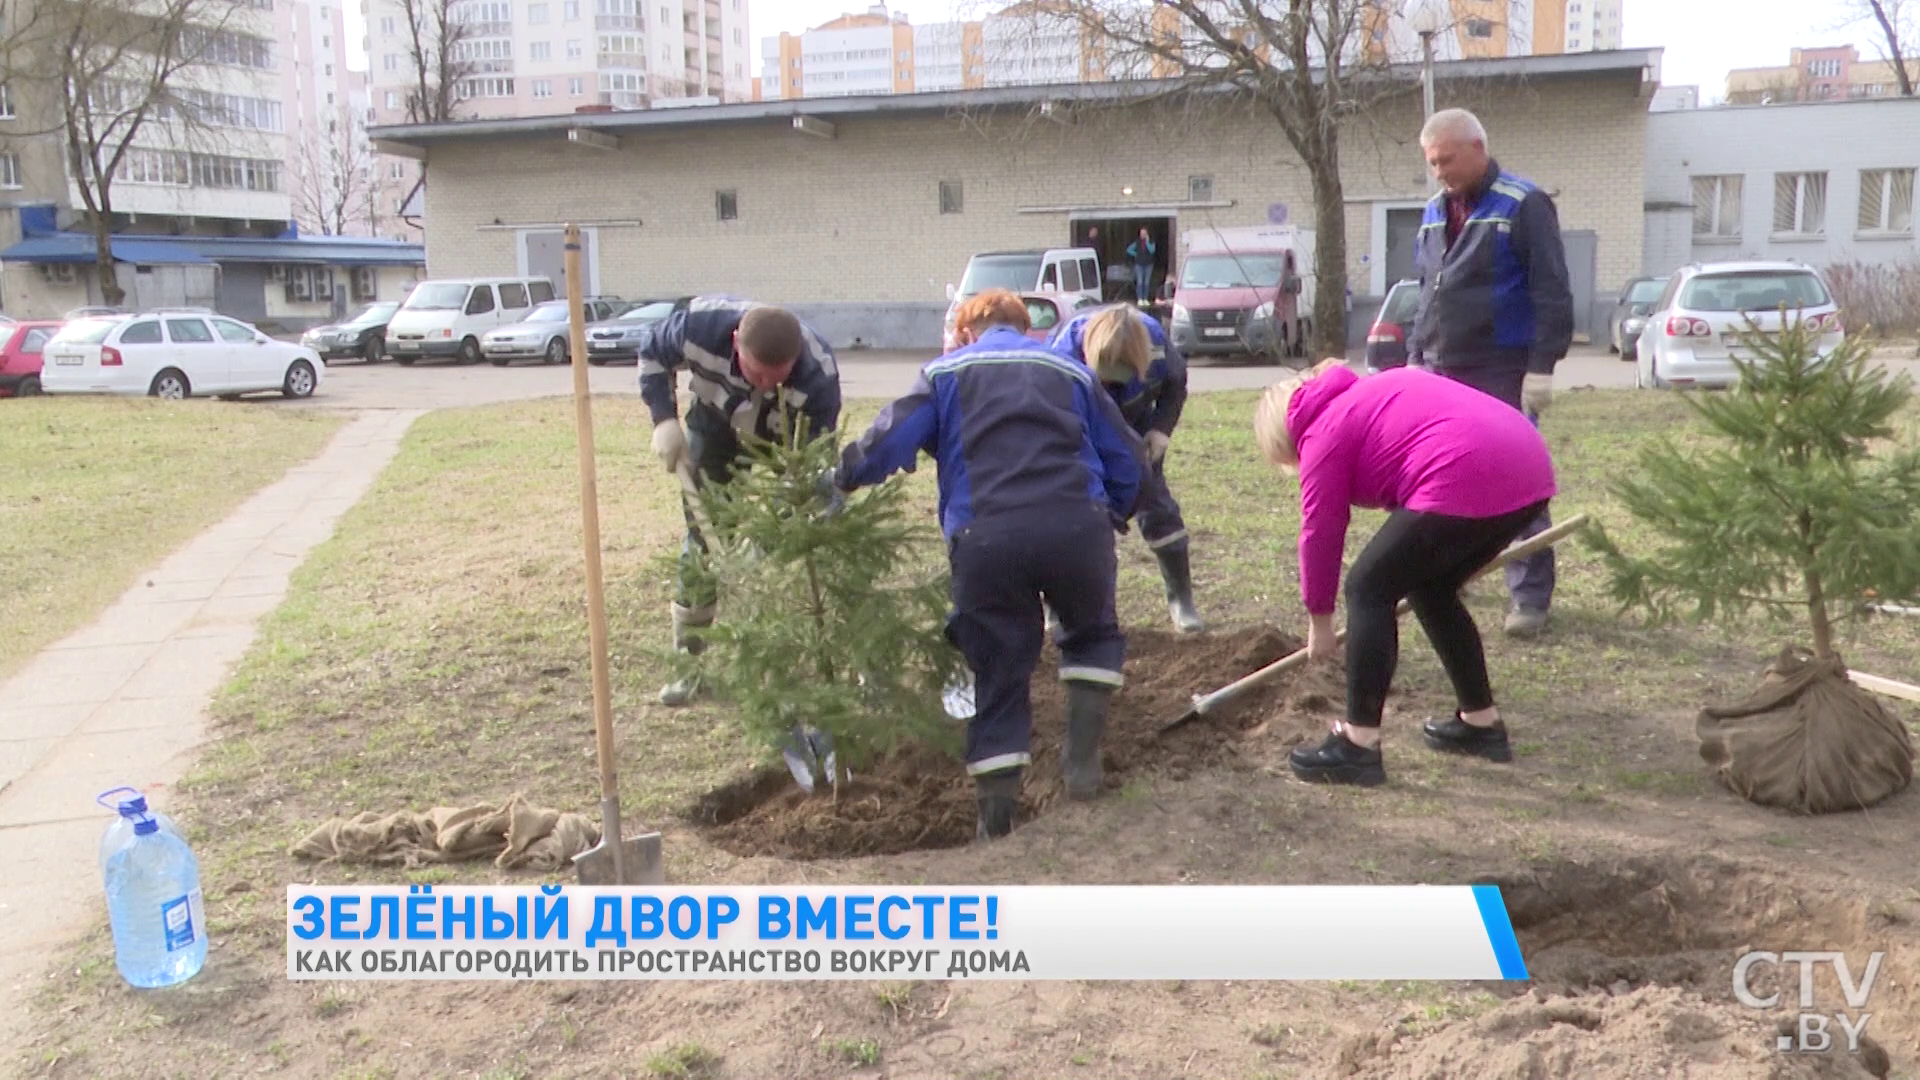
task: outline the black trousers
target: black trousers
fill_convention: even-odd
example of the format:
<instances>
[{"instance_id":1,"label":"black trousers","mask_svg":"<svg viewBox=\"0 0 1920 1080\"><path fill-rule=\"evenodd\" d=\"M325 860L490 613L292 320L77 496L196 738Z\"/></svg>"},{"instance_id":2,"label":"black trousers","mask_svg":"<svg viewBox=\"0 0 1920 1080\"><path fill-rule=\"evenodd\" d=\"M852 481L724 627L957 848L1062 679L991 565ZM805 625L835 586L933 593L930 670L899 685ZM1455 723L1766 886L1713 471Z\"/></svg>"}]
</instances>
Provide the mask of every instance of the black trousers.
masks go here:
<instances>
[{"instance_id":1,"label":"black trousers","mask_svg":"<svg viewBox=\"0 0 1920 1080\"><path fill-rule=\"evenodd\" d=\"M1407 598L1454 686L1461 712L1486 710L1494 704L1479 632L1459 594L1468 577L1489 563L1546 512L1546 500L1495 518L1473 519L1401 510L1393 512L1356 560L1347 577L1348 634L1346 645L1348 724L1360 727L1379 727L1398 656L1397 603Z\"/></svg>"}]
</instances>

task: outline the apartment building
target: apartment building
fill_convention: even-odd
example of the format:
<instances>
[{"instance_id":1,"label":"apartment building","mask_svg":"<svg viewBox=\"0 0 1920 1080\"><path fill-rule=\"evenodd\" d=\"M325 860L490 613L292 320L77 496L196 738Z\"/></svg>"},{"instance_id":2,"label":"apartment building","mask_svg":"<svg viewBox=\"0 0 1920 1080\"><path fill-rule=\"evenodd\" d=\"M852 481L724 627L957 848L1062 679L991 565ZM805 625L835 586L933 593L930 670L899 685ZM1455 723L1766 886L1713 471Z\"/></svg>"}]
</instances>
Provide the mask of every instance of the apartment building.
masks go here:
<instances>
[{"instance_id":1,"label":"apartment building","mask_svg":"<svg viewBox=\"0 0 1920 1080\"><path fill-rule=\"evenodd\" d=\"M112 72L82 69L50 53L59 43L34 31L32 4L14 11L11 65L0 93L0 208L52 207L62 228L85 218L87 202L69 167L65 138L57 131L69 85L86 85L89 105L102 127L113 117L145 117L110 180L114 230L130 233L195 233L211 235L276 235L291 220L287 159L301 109L282 46L289 0L237 0L207 7L208 21L221 29L191 27L171 35L188 37L178 51L199 57L156 92L143 83L141 60L128 59ZM18 212L0 214L0 247L19 239ZM102 142L103 157L122 149L120 141ZM130 1L125 19L148 18Z\"/></svg>"},{"instance_id":2,"label":"apartment building","mask_svg":"<svg viewBox=\"0 0 1920 1080\"><path fill-rule=\"evenodd\" d=\"M629 109L692 101L740 101L752 97L747 0L450 0L454 21L460 28L454 41L456 118L499 118L567 113L585 106ZM375 123L408 123L407 102L419 79L405 0L362 0ZM428 12L438 0L410 0L415 11Z\"/></svg>"},{"instance_id":3,"label":"apartment building","mask_svg":"<svg viewBox=\"0 0 1920 1080\"><path fill-rule=\"evenodd\" d=\"M783 33L762 39L759 100L772 100L951 90L966 88L1045 85L1170 76L1172 66L1108 47L1073 18L1052 13L1043 0L1022 0L976 20L911 26L907 17L877 3L862 13L845 15L799 34ZM1621 49L1621 0L1379 0L1366 40L1354 42L1356 51L1376 61L1420 57L1423 43L1413 13L1422 3L1433 6L1435 59L1478 59ZM1163 8L1154 17L1172 31L1178 25L1171 11Z\"/></svg>"},{"instance_id":4,"label":"apartment building","mask_svg":"<svg viewBox=\"0 0 1920 1080\"><path fill-rule=\"evenodd\" d=\"M1811 48L1793 48L1787 65L1733 70L1727 75L1726 102L1733 105L1794 103L1899 96L1898 78L1891 61L1861 61L1857 47L1849 45ZM1920 61L1907 60L1908 73L1914 83L1920 83Z\"/></svg>"}]
</instances>

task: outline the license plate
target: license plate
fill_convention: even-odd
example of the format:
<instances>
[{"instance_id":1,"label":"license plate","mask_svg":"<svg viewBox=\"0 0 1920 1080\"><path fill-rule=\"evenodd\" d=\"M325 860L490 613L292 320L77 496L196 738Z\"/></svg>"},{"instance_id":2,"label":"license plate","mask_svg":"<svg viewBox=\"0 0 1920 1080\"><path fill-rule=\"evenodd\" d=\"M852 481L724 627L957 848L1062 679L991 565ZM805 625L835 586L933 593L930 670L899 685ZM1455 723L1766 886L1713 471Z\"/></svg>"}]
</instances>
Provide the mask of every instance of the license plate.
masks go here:
<instances>
[{"instance_id":1,"label":"license plate","mask_svg":"<svg viewBox=\"0 0 1920 1080\"><path fill-rule=\"evenodd\" d=\"M397 352L413 351L419 348L418 343L401 341L397 341L392 344L392 349Z\"/></svg>"},{"instance_id":2,"label":"license plate","mask_svg":"<svg viewBox=\"0 0 1920 1080\"><path fill-rule=\"evenodd\" d=\"M1202 331L1203 335L1209 337L1231 337L1235 332L1233 328L1227 328L1207 328Z\"/></svg>"},{"instance_id":3,"label":"license plate","mask_svg":"<svg viewBox=\"0 0 1920 1080\"><path fill-rule=\"evenodd\" d=\"M617 344L604 342L591 342L588 347L590 351L614 351L618 348Z\"/></svg>"},{"instance_id":4,"label":"license plate","mask_svg":"<svg viewBox=\"0 0 1920 1080\"><path fill-rule=\"evenodd\" d=\"M80 366L83 362L82 357L77 355L55 355L55 361L56 365L65 366Z\"/></svg>"}]
</instances>

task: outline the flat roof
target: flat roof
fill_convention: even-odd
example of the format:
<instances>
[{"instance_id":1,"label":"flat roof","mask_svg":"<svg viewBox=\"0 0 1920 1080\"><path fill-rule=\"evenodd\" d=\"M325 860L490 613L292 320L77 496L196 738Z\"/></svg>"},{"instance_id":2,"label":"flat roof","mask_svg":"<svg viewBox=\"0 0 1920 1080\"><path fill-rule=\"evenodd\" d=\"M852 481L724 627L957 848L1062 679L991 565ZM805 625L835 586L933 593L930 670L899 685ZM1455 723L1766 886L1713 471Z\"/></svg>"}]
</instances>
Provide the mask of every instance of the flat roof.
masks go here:
<instances>
[{"instance_id":1,"label":"flat roof","mask_svg":"<svg viewBox=\"0 0 1920 1080\"><path fill-rule=\"evenodd\" d=\"M116 235L110 241L112 256L118 261L135 264L250 263L285 263L342 266L416 266L425 264L424 245L361 237L312 237L285 239L235 237ZM0 253L0 261L58 264L86 264L96 261L95 240L91 234L60 232L31 235Z\"/></svg>"},{"instance_id":2,"label":"flat roof","mask_svg":"<svg viewBox=\"0 0 1920 1080\"><path fill-rule=\"evenodd\" d=\"M1125 80L1105 82L983 88L933 92L780 100L665 109L571 113L543 116L373 127L367 132L383 152L419 151L431 145L471 139L493 139L550 135L576 130L614 136L654 129L685 129L806 118L822 120L920 116L947 113L957 109L996 109L1030 107L1047 103L1121 103L1148 99L1181 89L1182 80ZM1532 56L1446 61L1433 65L1437 82L1636 74L1646 84L1657 84L1662 49L1648 48ZM1384 74L1406 80L1412 91L1422 70L1419 63L1390 64ZM1196 86L1195 92L1231 92L1232 87Z\"/></svg>"}]
</instances>

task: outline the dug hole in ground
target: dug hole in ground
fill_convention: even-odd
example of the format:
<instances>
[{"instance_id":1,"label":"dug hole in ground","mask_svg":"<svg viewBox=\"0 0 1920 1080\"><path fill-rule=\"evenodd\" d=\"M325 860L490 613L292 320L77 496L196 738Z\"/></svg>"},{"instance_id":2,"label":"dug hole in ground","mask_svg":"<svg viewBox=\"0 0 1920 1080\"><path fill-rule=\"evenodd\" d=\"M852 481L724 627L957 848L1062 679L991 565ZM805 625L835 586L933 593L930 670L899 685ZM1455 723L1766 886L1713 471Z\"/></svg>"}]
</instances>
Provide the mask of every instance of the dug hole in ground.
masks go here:
<instances>
[{"instance_id":1,"label":"dug hole in ground","mask_svg":"<svg viewBox=\"0 0 1920 1080\"><path fill-rule=\"evenodd\" d=\"M1082 805L1056 796L1062 705L1050 647L1034 680L1036 732L1020 827L1006 841L974 846L971 786L956 762L905 757L865 769L839 800L801 797L783 769L738 742L723 704L670 712L647 706L662 674L641 658L665 646L666 583L650 562L679 541L673 490L632 453L647 431L643 410L605 412L605 481L609 594L630 828L663 829L670 881L686 884L1501 883L1533 980L1529 983L533 983L288 983L284 973L286 882L543 883L472 863L407 870L303 865L286 848L321 820L343 813L459 804L523 789L539 804L592 812L595 800L576 537L551 535L573 506L571 432L563 406L533 404L422 418L387 477L316 560L218 708L222 741L178 803L199 831L215 943L206 972L173 994L132 994L116 982L103 932L78 944L34 1008L35 1043L17 1063L17 1075L91 1077L806 1077L1727 1078L1906 1076L1920 1064L1919 800L1911 790L1865 812L1802 818L1749 805L1710 782L1693 729L1700 707L1744 699L1783 635L1647 629L1614 613L1582 551L1564 547L1554 632L1537 643L1488 637L1489 661L1517 742L1512 766L1443 757L1420 745L1418 721L1447 705L1446 683L1413 622L1402 623L1402 673L1385 722L1388 785L1369 791L1299 785L1285 768L1289 746L1321 734L1345 692L1337 665L1307 669L1162 739L1154 734L1191 702L1298 646L1269 620L1299 608L1289 586L1294 493L1245 461L1245 395L1201 395L1189 403L1184 452L1228 465L1171 467L1192 528L1200 603L1217 632L1191 639L1169 635L1152 560L1134 538L1123 540L1121 596L1130 654L1106 741L1107 797ZM1753 993L1783 992L1777 1009L1747 1009L1733 995L1734 960L1745 950L1841 950L1859 979L1871 951L1883 951L1861 1053L1780 1054L1776 1039L1798 1011L1794 968L1755 968ZM1672 402L1624 394L1569 396L1550 425L1573 510L1617 521L1601 489L1637 436L1682 421ZM1894 673L1915 648L1914 627L1891 623L1848 653L1865 670ZM1481 627L1498 627L1505 591L1490 581L1469 596ZM1820 973L1817 1012L1846 1010L1830 974ZM1301 928L1364 942L1363 925Z\"/></svg>"}]
</instances>

